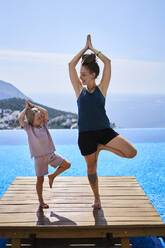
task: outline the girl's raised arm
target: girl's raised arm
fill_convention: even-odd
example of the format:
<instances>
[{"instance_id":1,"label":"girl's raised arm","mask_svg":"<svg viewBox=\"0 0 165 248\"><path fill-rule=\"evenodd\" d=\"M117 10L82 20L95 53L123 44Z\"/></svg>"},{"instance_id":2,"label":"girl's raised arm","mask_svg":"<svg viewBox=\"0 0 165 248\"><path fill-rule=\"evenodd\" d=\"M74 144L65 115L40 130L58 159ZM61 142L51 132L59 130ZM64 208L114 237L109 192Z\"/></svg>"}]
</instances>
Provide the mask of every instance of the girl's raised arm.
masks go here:
<instances>
[{"instance_id":1,"label":"girl's raised arm","mask_svg":"<svg viewBox=\"0 0 165 248\"><path fill-rule=\"evenodd\" d=\"M26 104L30 106L28 107L32 107L31 108L35 107L41 111L43 115L45 120L48 120L48 111L45 109L37 105L35 105L31 103L26 99L25 100Z\"/></svg>"},{"instance_id":2,"label":"girl's raised arm","mask_svg":"<svg viewBox=\"0 0 165 248\"><path fill-rule=\"evenodd\" d=\"M24 119L26 112L28 108L28 105L26 105L26 106L19 115L18 120L22 128L26 127L25 126L25 122Z\"/></svg>"},{"instance_id":3,"label":"girl's raised arm","mask_svg":"<svg viewBox=\"0 0 165 248\"><path fill-rule=\"evenodd\" d=\"M89 37L87 35L87 40L85 48L82 49L69 63L69 71L70 79L71 81L76 94L77 99L82 89L82 87L83 87L81 82L77 74L77 72L75 68L77 64L82 56L88 49L89 48L88 45L88 41Z\"/></svg>"}]
</instances>

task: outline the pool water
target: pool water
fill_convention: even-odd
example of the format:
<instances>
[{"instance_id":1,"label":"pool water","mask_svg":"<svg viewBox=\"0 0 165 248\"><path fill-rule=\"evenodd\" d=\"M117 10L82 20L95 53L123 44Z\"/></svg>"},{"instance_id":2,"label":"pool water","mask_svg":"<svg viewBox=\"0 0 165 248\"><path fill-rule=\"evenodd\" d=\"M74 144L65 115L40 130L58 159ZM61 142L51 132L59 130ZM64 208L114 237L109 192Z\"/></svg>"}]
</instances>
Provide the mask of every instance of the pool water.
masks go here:
<instances>
[{"instance_id":1,"label":"pool water","mask_svg":"<svg viewBox=\"0 0 165 248\"><path fill-rule=\"evenodd\" d=\"M134 145L137 150L137 156L131 159L122 158L108 151L101 151L98 160L98 176L135 176L138 181L160 215L163 221L165 222L165 131L164 127L159 129L116 129L116 131L122 135ZM2 130L0 133L0 198L16 176L35 176L33 161L30 157L26 134L24 130ZM85 160L81 155L77 143L77 130L51 130L51 135L55 144L56 152L60 154L71 162L71 168L62 174L62 176L87 176ZM49 172L53 171L53 167L49 167Z\"/></svg>"}]
</instances>

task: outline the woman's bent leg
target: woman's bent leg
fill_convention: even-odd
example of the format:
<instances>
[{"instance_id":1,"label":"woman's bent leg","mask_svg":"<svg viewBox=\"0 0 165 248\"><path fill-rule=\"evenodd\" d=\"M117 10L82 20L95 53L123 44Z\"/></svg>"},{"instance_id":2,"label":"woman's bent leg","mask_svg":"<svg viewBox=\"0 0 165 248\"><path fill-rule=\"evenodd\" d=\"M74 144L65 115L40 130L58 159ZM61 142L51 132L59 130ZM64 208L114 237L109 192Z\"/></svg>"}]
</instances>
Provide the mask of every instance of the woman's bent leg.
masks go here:
<instances>
[{"instance_id":1,"label":"woman's bent leg","mask_svg":"<svg viewBox=\"0 0 165 248\"><path fill-rule=\"evenodd\" d=\"M137 152L136 148L128 141L123 137L120 135L118 135L110 141L105 145L100 144L98 145L98 149L96 155L96 160L98 157L99 153L101 150L105 150L110 151L121 157L126 158L132 158L136 156Z\"/></svg>"}]
</instances>

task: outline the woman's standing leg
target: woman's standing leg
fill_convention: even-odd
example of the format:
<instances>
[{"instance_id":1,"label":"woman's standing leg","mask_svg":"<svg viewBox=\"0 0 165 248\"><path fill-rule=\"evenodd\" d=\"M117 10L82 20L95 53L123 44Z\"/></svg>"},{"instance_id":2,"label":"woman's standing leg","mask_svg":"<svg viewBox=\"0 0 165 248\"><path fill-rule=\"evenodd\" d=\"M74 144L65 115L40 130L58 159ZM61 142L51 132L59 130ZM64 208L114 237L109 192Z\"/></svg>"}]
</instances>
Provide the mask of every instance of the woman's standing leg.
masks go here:
<instances>
[{"instance_id":1,"label":"woman's standing leg","mask_svg":"<svg viewBox=\"0 0 165 248\"><path fill-rule=\"evenodd\" d=\"M97 162L99 153L101 150L105 150L110 151L121 157L126 158L132 158L136 156L137 152L137 151L133 145L123 137L119 135L117 136L106 144L106 145L99 144L96 152L86 156L84 156L85 160L86 160L87 168L89 182L91 186L95 198L95 202L93 206L95 208L100 208L101 206L99 194L98 180L97 173Z\"/></svg>"},{"instance_id":2,"label":"woman's standing leg","mask_svg":"<svg viewBox=\"0 0 165 248\"><path fill-rule=\"evenodd\" d=\"M101 207L99 192L98 182L97 169L97 164L96 153L96 152L89 155L84 156L85 160L86 160L87 168L88 179L92 190L94 194L94 198L95 196L93 207L96 209L102 208Z\"/></svg>"}]
</instances>

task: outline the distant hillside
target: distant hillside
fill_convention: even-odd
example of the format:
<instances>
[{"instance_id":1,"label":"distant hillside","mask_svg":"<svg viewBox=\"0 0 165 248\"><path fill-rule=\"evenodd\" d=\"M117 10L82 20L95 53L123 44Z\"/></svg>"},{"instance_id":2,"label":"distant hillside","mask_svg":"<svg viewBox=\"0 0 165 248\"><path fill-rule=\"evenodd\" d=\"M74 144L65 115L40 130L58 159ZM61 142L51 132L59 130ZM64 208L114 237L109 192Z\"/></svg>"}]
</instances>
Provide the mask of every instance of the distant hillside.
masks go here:
<instances>
[{"instance_id":1,"label":"distant hillside","mask_svg":"<svg viewBox=\"0 0 165 248\"><path fill-rule=\"evenodd\" d=\"M20 126L18 120L19 113L24 109L25 105L25 103L23 99L17 98L9 98L11 99L6 99L0 100L0 129L7 129L20 128ZM31 101L34 104L40 106L44 108L48 111L49 120L48 124L49 128L54 128L58 129L65 128L77 128L77 114L69 112L58 110L39 104L35 102Z\"/></svg>"},{"instance_id":2,"label":"distant hillside","mask_svg":"<svg viewBox=\"0 0 165 248\"><path fill-rule=\"evenodd\" d=\"M22 111L25 106L25 101L23 99L15 98L9 98L11 99L6 99L0 100L0 109L11 109L13 111L17 110ZM37 103L33 101L30 102L39 106L43 107L47 110L49 115L49 119L51 119L60 115L65 114L70 114L74 117L77 117L77 114L76 114L69 112L58 110L57 110L53 108L48 107L44 105Z\"/></svg>"},{"instance_id":3,"label":"distant hillside","mask_svg":"<svg viewBox=\"0 0 165 248\"><path fill-rule=\"evenodd\" d=\"M25 98L25 97L27 98L23 93L10 83L0 80L0 100L2 99L15 98L13 97L18 98Z\"/></svg>"},{"instance_id":4,"label":"distant hillside","mask_svg":"<svg viewBox=\"0 0 165 248\"><path fill-rule=\"evenodd\" d=\"M31 100L29 101L36 105L40 106L44 108L48 111L49 120L48 124L49 128L77 128L77 114L65 111L59 110L49 107L45 106L33 101L28 97L24 95L21 91L11 84L0 80L0 129L7 129L20 128L20 126L18 120L19 113L24 109L25 105L24 97Z\"/></svg>"}]
</instances>

